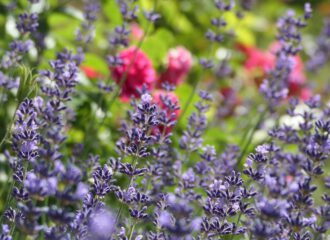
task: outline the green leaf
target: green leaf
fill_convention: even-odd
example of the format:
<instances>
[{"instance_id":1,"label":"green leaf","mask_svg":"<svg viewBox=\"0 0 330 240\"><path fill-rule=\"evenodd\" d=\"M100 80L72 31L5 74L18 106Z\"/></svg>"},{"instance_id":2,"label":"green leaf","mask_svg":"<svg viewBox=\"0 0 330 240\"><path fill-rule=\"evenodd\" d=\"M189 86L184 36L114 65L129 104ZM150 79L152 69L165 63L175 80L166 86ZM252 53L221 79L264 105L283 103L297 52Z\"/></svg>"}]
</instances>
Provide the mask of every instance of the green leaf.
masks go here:
<instances>
[{"instance_id":1,"label":"green leaf","mask_svg":"<svg viewBox=\"0 0 330 240\"><path fill-rule=\"evenodd\" d=\"M120 10L116 2L117 1L104 1L104 3L102 5L102 9L105 16L111 21L111 25L114 26L121 25L123 21L122 16L120 12Z\"/></svg>"},{"instance_id":2,"label":"green leaf","mask_svg":"<svg viewBox=\"0 0 330 240\"><path fill-rule=\"evenodd\" d=\"M90 53L86 53L88 54L85 54L85 59L83 63L84 66L88 66L91 67L102 74L106 76L109 75L109 69L107 64L104 59L95 54Z\"/></svg>"},{"instance_id":3,"label":"green leaf","mask_svg":"<svg viewBox=\"0 0 330 240\"><path fill-rule=\"evenodd\" d=\"M192 94L193 89L194 88L190 85L186 83L183 84L177 87L175 92L179 99L180 109L183 110L189 99L191 92ZM180 116L183 118L179 121L179 127L184 128L186 127L188 117L192 114L195 110L194 104L198 101L199 98L197 92L196 92L192 98L192 99L189 105L188 106L184 116Z\"/></svg>"},{"instance_id":4,"label":"green leaf","mask_svg":"<svg viewBox=\"0 0 330 240\"><path fill-rule=\"evenodd\" d=\"M20 78L20 82L19 87L17 93L17 98L18 102L22 102L25 98L31 98L35 96L37 92L38 88L36 81L36 76L33 76L31 70L25 66L20 66L17 71L14 75Z\"/></svg>"},{"instance_id":5,"label":"green leaf","mask_svg":"<svg viewBox=\"0 0 330 240\"><path fill-rule=\"evenodd\" d=\"M151 59L155 66L156 67L157 67L162 64L165 59L168 50L172 44L174 40L174 38L171 32L170 32L165 29L161 28L156 31L156 33L146 38L147 39L143 42L142 49Z\"/></svg>"},{"instance_id":6,"label":"green leaf","mask_svg":"<svg viewBox=\"0 0 330 240\"><path fill-rule=\"evenodd\" d=\"M65 46L75 39L75 34L74 34L76 30L80 25L80 21L70 16L60 13L52 13L54 14L50 15L48 21L52 36L56 39L57 42L64 46Z\"/></svg>"}]
</instances>

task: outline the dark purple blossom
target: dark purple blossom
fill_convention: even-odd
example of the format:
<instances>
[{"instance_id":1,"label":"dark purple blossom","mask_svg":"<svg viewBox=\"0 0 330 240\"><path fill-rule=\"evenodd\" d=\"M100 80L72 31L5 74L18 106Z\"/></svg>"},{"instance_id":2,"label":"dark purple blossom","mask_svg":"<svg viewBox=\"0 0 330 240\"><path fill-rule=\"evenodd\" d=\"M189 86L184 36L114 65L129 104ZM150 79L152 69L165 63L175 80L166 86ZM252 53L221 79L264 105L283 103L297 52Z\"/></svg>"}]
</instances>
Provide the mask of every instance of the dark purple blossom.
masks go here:
<instances>
[{"instance_id":1,"label":"dark purple blossom","mask_svg":"<svg viewBox=\"0 0 330 240\"><path fill-rule=\"evenodd\" d=\"M26 13L19 14L17 24L17 28L20 33L23 34L34 32L36 31L39 25L38 20L38 14L36 13L31 13L31 14L24 12Z\"/></svg>"},{"instance_id":2,"label":"dark purple blossom","mask_svg":"<svg viewBox=\"0 0 330 240\"><path fill-rule=\"evenodd\" d=\"M37 113L34 107L32 100L27 99L22 103L21 103L16 113L16 117L17 119L15 124L15 128L13 134L13 142L12 144L13 148L16 152L20 159L30 161L35 161L38 156L38 146L40 137L38 131L37 132L38 127L37 122Z\"/></svg>"}]
</instances>

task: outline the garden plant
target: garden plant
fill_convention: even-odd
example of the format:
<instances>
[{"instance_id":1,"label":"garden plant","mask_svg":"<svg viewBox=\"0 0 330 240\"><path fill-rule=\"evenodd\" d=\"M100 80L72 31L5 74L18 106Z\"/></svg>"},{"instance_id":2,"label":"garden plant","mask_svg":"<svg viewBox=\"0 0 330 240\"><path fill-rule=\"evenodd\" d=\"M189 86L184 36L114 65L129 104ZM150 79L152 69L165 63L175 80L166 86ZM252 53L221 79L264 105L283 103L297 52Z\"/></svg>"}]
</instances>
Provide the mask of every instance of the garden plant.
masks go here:
<instances>
[{"instance_id":1,"label":"garden plant","mask_svg":"<svg viewBox=\"0 0 330 240\"><path fill-rule=\"evenodd\" d=\"M142 240L201 240L205 239L244 240L325 240L330 238L330 2L326 0L303 1L265 0L0 0L0 240L42 239L57 240Z\"/></svg>"}]
</instances>

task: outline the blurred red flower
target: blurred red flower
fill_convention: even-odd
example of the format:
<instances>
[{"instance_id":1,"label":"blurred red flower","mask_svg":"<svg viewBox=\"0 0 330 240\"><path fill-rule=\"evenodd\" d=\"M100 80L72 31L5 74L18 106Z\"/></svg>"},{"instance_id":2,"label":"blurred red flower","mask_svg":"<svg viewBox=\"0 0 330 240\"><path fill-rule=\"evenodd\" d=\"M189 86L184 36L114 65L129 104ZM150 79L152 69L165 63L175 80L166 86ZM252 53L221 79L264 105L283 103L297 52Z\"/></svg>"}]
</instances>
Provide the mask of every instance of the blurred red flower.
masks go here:
<instances>
[{"instance_id":1,"label":"blurred red flower","mask_svg":"<svg viewBox=\"0 0 330 240\"><path fill-rule=\"evenodd\" d=\"M151 61L145 53L141 50L135 47L131 47L126 49L119 53L119 57L123 60L123 64L115 67L110 67L111 73L112 71L112 76L117 84L122 85L121 92L120 96L122 100L126 101L132 96L139 97L139 94L137 90L145 86L151 91L156 80L156 73L154 69Z\"/></svg>"},{"instance_id":2,"label":"blurred red flower","mask_svg":"<svg viewBox=\"0 0 330 240\"><path fill-rule=\"evenodd\" d=\"M93 68L89 66L82 66L81 69L86 76L90 79L95 79L101 76L101 75L98 71Z\"/></svg>"},{"instance_id":3,"label":"blurred red flower","mask_svg":"<svg viewBox=\"0 0 330 240\"><path fill-rule=\"evenodd\" d=\"M182 83L189 72L191 68L192 64L192 56L190 52L185 48L181 46L169 50L167 57L167 67L165 71L161 74L158 84L158 87L160 87L162 83L168 82L169 83L175 85Z\"/></svg>"}]
</instances>

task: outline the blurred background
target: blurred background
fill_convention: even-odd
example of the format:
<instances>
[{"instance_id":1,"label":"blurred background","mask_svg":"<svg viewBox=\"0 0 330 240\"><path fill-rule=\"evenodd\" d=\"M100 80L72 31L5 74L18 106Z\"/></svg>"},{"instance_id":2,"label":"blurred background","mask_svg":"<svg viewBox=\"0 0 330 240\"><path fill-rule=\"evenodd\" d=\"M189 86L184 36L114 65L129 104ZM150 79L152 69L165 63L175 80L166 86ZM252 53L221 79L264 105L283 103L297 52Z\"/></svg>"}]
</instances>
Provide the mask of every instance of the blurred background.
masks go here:
<instances>
[{"instance_id":1,"label":"blurred background","mask_svg":"<svg viewBox=\"0 0 330 240\"><path fill-rule=\"evenodd\" d=\"M305 1L261 0L245 0L237 1L237 11L225 13L223 16L228 23L225 29L233 35L221 43L210 48L210 42L204 35L210 27L210 19L218 14L212 0L138 0L140 7L147 10L153 9L162 16L155 24L149 27L142 11L139 12L137 21L129 26L132 32L129 45L138 45L145 31L146 35L141 44L141 48L151 60L156 72L160 74L166 69L168 50L183 45L192 55L192 66L183 83L178 86L175 92L179 99L181 108L185 108L184 115L180 117L178 124L173 133L175 143L186 125L187 117L194 109L193 103L197 100L194 88L212 90L215 100L209 115L211 122L205 137L206 143L211 142L221 150L226 143L239 144L242 130L249 128L250 119L254 120L258 106L263 100L258 91L258 85L264 76L257 71L252 72L247 69L246 62L249 57L246 51L247 46L270 54L271 45L275 43L277 18L285 14L288 8L295 10L298 15L302 14ZM107 157L114 152L114 144L118 137L118 130L121 118L125 117L129 104L117 99L110 114L106 108L112 96L102 95L101 110L97 112L100 92L97 86L97 81L87 76L86 71L82 70L80 83L74 100L70 103L74 113L71 119L71 124L68 128L68 146L82 143L93 146L92 150L102 156ZM33 36L40 43L24 61L34 67L34 73L41 69L47 69L49 60L54 58L57 52L64 47L71 49L75 48L75 32L83 19L83 1L57 0L45 0L33 6L33 11L40 12L39 25L40 36ZM98 80L112 82L110 71L105 57L112 51L107 40L116 27L122 23L121 15L115 0L101 0L101 14L96 22L95 40L88 47L83 66L91 68L98 73ZM313 56L318 46L318 37L321 33L326 19L330 17L330 0L312 0L313 16L308 25L303 31L303 50L299 56L305 63ZM11 9L12 0L0 0L0 49L7 49L10 41L18 35L14 22L16 14L27 6L27 1L17 1L19 8ZM300 73L304 75L304 90L313 93L322 93L327 99L330 87L329 82L330 69L328 64L313 72L307 71L306 66L301 66ZM4 136L10 118L15 108L14 92L6 96L7 100L0 108L0 136ZM218 71L203 71L198 63L198 59L208 56L226 64L217 66ZM91 121L96 113L97 119L88 133L92 133L98 141L87 139L86 121ZM254 139L255 144L265 137L266 132L260 132ZM98 124L106 112L105 124L98 128ZM228 96L231 96L230 109L226 109ZM36 51L43 53L36 57ZM192 101L188 100L192 95Z\"/></svg>"}]
</instances>

